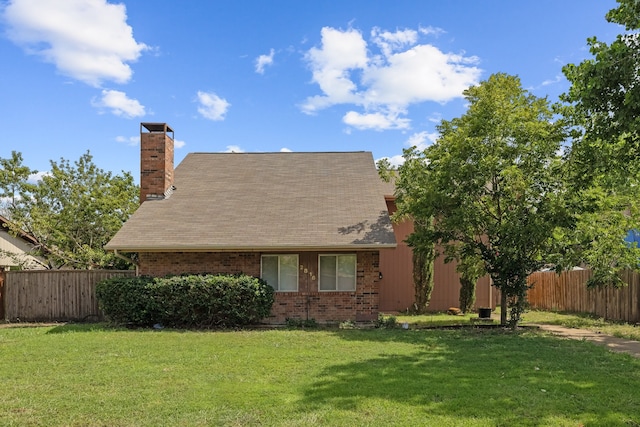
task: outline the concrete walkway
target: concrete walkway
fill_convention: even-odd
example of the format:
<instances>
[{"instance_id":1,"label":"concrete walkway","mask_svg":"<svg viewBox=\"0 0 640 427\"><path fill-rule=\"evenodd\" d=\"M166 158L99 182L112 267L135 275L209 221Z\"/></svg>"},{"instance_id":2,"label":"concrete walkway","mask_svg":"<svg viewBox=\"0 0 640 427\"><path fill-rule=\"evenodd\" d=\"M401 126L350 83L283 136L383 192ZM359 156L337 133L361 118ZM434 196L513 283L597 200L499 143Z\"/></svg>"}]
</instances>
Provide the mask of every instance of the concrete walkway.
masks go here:
<instances>
[{"instance_id":1,"label":"concrete walkway","mask_svg":"<svg viewBox=\"0 0 640 427\"><path fill-rule=\"evenodd\" d=\"M541 330L547 331L553 334L571 339L585 340L607 347L610 351L627 353L636 358L640 358L640 342L616 337L582 329L568 328L556 325L536 324Z\"/></svg>"}]
</instances>

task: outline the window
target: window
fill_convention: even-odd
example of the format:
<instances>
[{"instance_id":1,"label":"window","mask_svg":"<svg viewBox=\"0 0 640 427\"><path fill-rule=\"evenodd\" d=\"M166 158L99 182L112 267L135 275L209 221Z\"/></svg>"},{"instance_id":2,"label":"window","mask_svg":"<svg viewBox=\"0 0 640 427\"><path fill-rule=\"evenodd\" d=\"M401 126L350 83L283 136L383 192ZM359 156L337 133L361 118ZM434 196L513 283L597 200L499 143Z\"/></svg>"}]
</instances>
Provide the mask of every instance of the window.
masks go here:
<instances>
[{"instance_id":1,"label":"window","mask_svg":"<svg viewBox=\"0 0 640 427\"><path fill-rule=\"evenodd\" d=\"M319 291L354 291L356 288L356 263L357 257L353 254L348 255L319 255Z\"/></svg>"},{"instance_id":2,"label":"window","mask_svg":"<svg viewBox=\"0 0 640 427\"><path fill-rule=\"evenodd\" d=\"M261 265L261 278L264 280L277 291L298 291L298 255L263 255Z\"/></svg>"}]
</instances>

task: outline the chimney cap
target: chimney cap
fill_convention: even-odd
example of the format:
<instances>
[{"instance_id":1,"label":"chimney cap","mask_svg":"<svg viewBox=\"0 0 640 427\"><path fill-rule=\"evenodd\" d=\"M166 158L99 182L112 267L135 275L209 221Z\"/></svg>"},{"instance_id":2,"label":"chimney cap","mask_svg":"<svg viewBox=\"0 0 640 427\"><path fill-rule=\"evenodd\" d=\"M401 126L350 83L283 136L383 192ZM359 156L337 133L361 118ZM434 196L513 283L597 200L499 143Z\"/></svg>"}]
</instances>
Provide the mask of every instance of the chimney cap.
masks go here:
<instances>
[{"instance_id":1,"label":"chimney cap","mask_svg":"<svg viewBox=\"0 0 640 427\"><path fill-rule=\"evenodd\" d=\"M148 123L141 123L141 127L143 127L148 130L146 131L153 132L168 132L173 133L174 131L173 130L168 124L164 123L150 123L146 122Z\"/></svg>"}]
</instances>

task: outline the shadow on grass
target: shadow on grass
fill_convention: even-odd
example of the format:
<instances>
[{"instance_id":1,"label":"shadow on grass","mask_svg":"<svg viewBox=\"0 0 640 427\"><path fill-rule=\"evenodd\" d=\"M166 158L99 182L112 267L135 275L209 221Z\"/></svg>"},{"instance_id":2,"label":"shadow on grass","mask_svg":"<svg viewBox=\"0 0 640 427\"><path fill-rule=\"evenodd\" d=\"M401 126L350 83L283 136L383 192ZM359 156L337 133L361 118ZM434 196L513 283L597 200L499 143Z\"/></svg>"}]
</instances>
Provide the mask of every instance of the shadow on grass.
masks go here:
<instances>
[{"instance_id":1,"label":"shadow on grass","mask_svg":"<svg viewBox=\"0 0 640 427\"><path fill-rule=\"evenodd\" d=\"M54 327L48 331L47 330L47 334L57 334L75 332L86 332L109 331L118 331L127 330L126 328L120 327L115 326L108 323L64 323Z\"/></svg>"},{"instance_id":2,"label":"shadow on grass","mask_svg":"<svg viewBox=\"0 0 640 427\"><path fill-rule=\"evenodd\" d=\"M640 420L640 402L634 397L640 395L640 362L607 352L586 342L562 340L532 332L510 333L501 331L457 330L433 331L337 331L336 335L345 340L413 343L415 350L412 354L381 353L355 362L335 364L324 369L305 391L299 410L303 412L332 408L357 412L372 401L390 402L394 406L419 406L426 417L442 417L459 421L490 420L492 425L511 425L526 426L553 425L559 423L601 425L636 425Z\"/></svg>"}]
</instances>

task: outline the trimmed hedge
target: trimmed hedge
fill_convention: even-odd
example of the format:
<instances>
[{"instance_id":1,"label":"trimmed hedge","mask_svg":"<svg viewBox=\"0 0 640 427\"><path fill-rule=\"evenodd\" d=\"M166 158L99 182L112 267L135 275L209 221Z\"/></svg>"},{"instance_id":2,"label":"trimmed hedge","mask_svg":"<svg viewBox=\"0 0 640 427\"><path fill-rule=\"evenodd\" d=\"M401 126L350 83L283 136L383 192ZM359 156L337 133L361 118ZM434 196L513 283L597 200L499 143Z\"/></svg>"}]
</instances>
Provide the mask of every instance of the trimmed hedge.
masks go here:
<instances>
[{"instance_id":1,"label":"trimmed hedge","mask_svg":"<svg viewBox=\"0 0 640 427\"><path fill-rule=\"evenodd\" d=\"M96 295L100 306L106 317L114 323L138 326L148 326L159 324L167 327L188 328L217 328L243 326L257 323L269 315L274 301L274 289L261 279L245 275L185 275L160 278L144 276L132 278L111 278L98 283L96 287Z\"/></svg>"}]
</instances>

